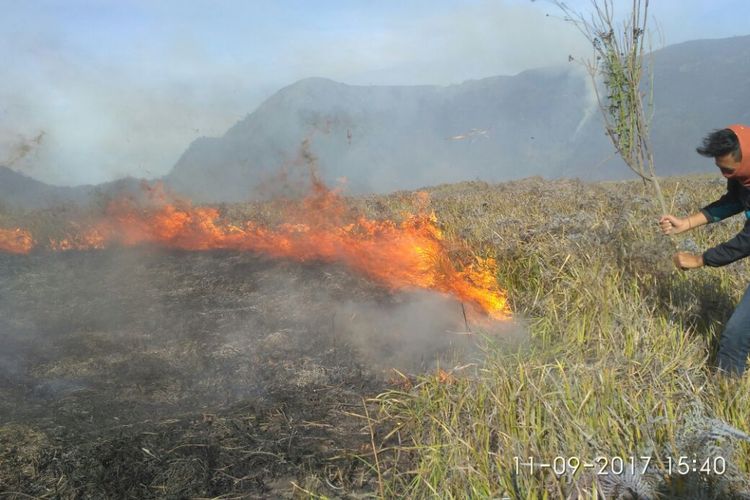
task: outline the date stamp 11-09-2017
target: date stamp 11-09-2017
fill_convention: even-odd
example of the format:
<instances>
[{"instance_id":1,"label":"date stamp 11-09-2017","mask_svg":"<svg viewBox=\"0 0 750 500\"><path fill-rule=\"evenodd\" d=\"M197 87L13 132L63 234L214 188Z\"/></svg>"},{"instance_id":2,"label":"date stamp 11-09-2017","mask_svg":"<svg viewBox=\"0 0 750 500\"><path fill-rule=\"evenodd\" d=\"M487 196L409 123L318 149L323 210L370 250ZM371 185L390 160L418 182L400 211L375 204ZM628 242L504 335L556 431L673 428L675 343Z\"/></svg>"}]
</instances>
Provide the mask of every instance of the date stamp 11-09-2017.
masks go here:
<instances>
[{"instance_id":1,"label":"date stamp 11-09-2017","mask_svg":"<svg viewBox=\"0 0 750 500\"><path fill-rule=\"evenodd\" d=\"M518 474L543 470L549 470L559 476L576 473L581 469L590 471L597 475L640 475L656 469L667 475L685 475L692 474L723 475L726 470L726 460L720 456L705 458L693 456L667 456L658 461L650 456L599 456L589 459L572 456L557 456L550 460L543 460L533 457L513 457L514 472Z\"/></svg>"}]
</instances>

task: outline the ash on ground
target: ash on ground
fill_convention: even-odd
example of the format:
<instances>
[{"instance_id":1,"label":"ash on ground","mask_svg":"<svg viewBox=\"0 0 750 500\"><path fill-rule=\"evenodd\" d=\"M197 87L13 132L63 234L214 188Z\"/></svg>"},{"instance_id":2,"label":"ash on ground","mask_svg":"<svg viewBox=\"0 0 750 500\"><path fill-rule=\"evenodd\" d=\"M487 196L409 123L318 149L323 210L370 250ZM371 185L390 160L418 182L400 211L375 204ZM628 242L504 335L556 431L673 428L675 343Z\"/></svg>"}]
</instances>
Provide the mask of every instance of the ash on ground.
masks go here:
<instances>
[{"instance_id":1,"label":"ash on ground","mask_svg":"<svg viewBox=\"0 0 750 500\"><path fill-rule=\"evenodd\" d=\"M26 256L0 255L0 468L0 490L19 495L74 497L180 497L240 494L251 497L286 496L312 488L340 495L347 491L375 489L366 466L354 457L370 443L369 431L355 415L363 412L363 399L383 391L394 367L406 374L473 361L478 355L474 335L468 335L461 304L439 295L423 292L391 293L336 264L278 262L250 254L226 252L168 252L145 248L61 253L37 253Z\"/></svg>"}]
</instances>

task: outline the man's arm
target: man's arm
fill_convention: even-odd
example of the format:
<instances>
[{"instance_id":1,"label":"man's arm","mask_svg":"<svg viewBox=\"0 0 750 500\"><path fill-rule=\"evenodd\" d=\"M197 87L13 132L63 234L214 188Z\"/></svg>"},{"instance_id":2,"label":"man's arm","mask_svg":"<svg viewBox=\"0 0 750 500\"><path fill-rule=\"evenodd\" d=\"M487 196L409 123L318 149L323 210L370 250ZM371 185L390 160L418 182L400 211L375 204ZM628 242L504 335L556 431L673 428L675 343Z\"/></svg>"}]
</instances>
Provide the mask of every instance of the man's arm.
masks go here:
<instances>
[{"instance_id":1,"label":"man's arm","mask_svg":"<svg viewBox=\"0 0 750 500\"><path fill-rule=\"evenodd\" d=\"M742 187L737 181L731 180L727 180L727 192L720 198L716 201L704 207L700 210L705 216L709 223L718 222L734 215L744 210L744 207L740 199L739 192Z\"/></svg>"},{"instance_id":2,"label":"man's arm","mask_svg":"<svg viewBox=\"0 0 750 500\"><path fill-rule=\"evenodd\" d=\"M661 229L664 234L678 234L709 223L709 218L702 210L684 218L679 218L672 215L664 215L659 222Z\"/></svg>"},{"instance_id":3,"label":"man's arm","mask_svg":"<svg viewBox=\"0 0 750 500\"><path fill-rule=\"evenodd\" d=\"M743 230L734 237L726 242L707 250L702 254L693 254L685 252L678 252L673 256L673 260L677 268L684 270L699 268L703 266L718 267L724 266L750 255L750 219L745 224Z\"/></svg>"},{"instance_id":4,"label":"man's arm","mask_svg":"<svg viewBox=\"0 0 750 500\"><path fill-rule=\"evenodd\" d=\"M733 238L724 243L705 251L702 256L705 265L713 267L718 267L723 266L750 255L750 220L747 220L742 231Z\"/></svg>"},{"instance_id":5,"label":"man's arm","mask_svg":"<svg viewBox=\"0 0 750 500\"><path fill-rule=\"evenodd\" d=\"M727 185L727 192L717 200L710 204L704 207L698 212L684 218L679 218L672 215L664 215L660 218L659 222L661 229L664 234L678 234L690 230L708 223L712 223L720 221L732 216L744 210L744 207L740 199L739 192L741 188L740 184L733 180L728 180Z\"/></svg>"}]
</instances>

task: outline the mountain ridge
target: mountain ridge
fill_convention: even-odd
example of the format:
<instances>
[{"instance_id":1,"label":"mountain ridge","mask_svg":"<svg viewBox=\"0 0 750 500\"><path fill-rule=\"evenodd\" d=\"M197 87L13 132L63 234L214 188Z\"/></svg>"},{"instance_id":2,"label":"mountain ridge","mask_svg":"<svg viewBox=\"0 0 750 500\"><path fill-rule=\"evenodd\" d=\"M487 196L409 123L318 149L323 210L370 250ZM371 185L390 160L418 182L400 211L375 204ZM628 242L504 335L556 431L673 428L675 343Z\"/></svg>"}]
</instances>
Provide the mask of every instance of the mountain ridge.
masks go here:
<instances>
[{"instance_id":1,"label":"mountain ridge","mask_svg":"<svg viewBox=\"0 0 750 500\"><path fill-rule=\"evenodd\" d=\"M528 69L515 75L496 75L455 84L407 86L351 85L321 77L304 78L282 88L218 137L201 137L191 142L162 181L171 189L201 202L239 201L268 196L281 171L288 173L300 169L300 146L306 141L325 182L332 183L344 177L350 193L383 192L476 179L497 182L539 175L549 178L569 177L595 181L633 178L628 169L616 156L606 137L589 78L579 63ZM651 129L658 175L684 174L713 171L713 164L694 152L705 132L736 122L750 123L750 110L742 104L750 99L750 69L742 62L750 59L750 35L717 39L687 41L654 51L654 116ZM24 195L33 201L83 198L81 187L59 188L39 183L18 188L19 181L5 182L0 174L0 203L23 204ZM98 188L107 191L113 187L109 183Z\"/></svg>"}]
</instances>

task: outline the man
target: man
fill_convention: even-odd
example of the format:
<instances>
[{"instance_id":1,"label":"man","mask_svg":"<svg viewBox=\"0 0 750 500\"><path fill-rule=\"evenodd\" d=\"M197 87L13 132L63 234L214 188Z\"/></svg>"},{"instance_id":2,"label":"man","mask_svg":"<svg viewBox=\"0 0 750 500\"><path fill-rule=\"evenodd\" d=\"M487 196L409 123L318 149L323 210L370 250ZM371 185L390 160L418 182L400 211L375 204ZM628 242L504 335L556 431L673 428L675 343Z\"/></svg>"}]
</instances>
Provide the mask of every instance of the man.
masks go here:
<instances>
[{"instance_id":1,"label":"man","mask_svg":"<svg viewBox=\"0 0 750 500\"><path fill-rule=\"evenodd\" d=\"M675 265L682 270L699 268L705 265L713 267L723 266L750 255L750 126L742 125L732 125L724 129L715 131L704 138L702 146L697 148L697 152L704 156L714 158L716 165L727 180L727 192L721 198L688 217L680 218L670 215L664 215L659 221L662 232L666 234L678 234L708 223L717 222L745 210L746 221L743 229L732 239L706 251L701 255L678 251L673 257ZM719 369L729 373L741 375L745 369L747 357L750 350L750 287L748 287L728 322L721 336L717 363Z\"/></svg>"}]
</instances>

